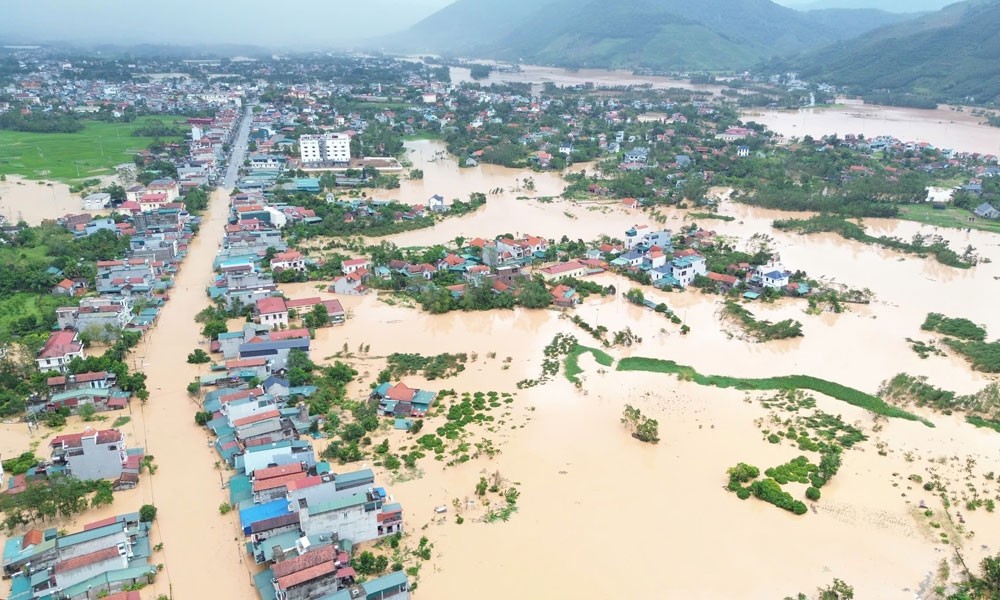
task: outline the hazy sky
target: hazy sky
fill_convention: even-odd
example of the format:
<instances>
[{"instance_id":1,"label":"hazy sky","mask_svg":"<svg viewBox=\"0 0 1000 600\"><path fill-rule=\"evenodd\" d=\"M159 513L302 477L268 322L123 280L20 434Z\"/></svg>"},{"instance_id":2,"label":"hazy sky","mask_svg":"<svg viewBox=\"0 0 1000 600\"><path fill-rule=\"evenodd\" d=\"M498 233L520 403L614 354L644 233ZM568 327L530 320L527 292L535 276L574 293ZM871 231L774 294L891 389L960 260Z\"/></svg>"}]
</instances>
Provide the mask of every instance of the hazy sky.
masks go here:
<instances>
[{"instance_id":1,"label":"hazy sky","mask_svg":"<svg viewBox=\"0 0 1000 600\"><path fill-rule=\"evenodd\" d=\"M344 46L400 30L455 0L297 0L290 2L265 0L0 0L0 42L101 42L117 44L147 43L158 44L245 43L267 47L312 49ZM795 7L878 7L896 12L933 9L948 4L951 0L778 0L782 4Z\"/></svg>"},{"instance_id":2,"label":"hazy sky","mask_svg":"<svg viewBox=\"0 0 1000 600\"><path fill-rule=\"evenodd\" d=\"M0 0L0 39L14 41L52 41L175 44L210 43L246 43L263 46L325 47L342 45L401 30L454 0L296 0L288 2L267 0Z\"/></svg>"}]
</instances>

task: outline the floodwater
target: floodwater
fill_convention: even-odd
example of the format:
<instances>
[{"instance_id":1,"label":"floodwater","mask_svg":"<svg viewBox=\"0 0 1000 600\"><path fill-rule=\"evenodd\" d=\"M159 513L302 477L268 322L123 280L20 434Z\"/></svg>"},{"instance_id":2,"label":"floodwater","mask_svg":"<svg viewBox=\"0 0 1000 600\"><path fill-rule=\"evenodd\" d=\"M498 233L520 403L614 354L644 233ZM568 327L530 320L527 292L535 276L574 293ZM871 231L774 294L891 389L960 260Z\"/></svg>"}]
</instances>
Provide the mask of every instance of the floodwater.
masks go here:
<instances>
[{"instance_id":1,"label":"floodwater","mask_svg":"<svg viewBox=\"0 0 1000 600\"><path fill-rule=\"evenodd\" d=\"M558 239L567 234L572 239L592 239L607 231L619 234L635 223L640 213L619 210L619 200L604 200L588 202L570 202L559 198L567 185L560 173L548 171L542 172L489 165L460 169L455 158L445 153L445 144L438 141L406 142L408 157L416 168L424 170L423 180L403 181L398 190L376 190L372 197L397 200L407 204L426 204L432 195L440 194L449 202L456 197L466 202L472 192L487 193L487 203L475 213L456 218L448 218L433 228L413 231L393 236L392 240L401 246L431 245L452 240L457 236L490 238L503 233L540 235ZM581 163L570 168L574 173L594 168L591 163ZM534 190L524 188L526 178L534 182Z\"/></svg>"},{"instance_id":2,"label":"floodwater","mask_svg":"<svg viewBox=\"0 0 1000 600\"><path fill-rule=\"evenodd\" d=\"M208 348L193 317L207 304L204 288L212 276L212 262L221 239L228 212L228 198L222 190L213 193L210 207L175 280L171 296L158 321L130 357L134 367L146 372L150 398L145 405L134 399L126 414L132 420L122 427L129 447L144 447L147 455L155 456L156 474L144 473L136 490L115 494L114 504L87 512L59 526L73 531L86 523L123 512L137 511L142 504L151 503L159 509L152 543L163 543L163 550L153 553L152 562L166 565L154 584L143 591L144 597L152 598L164 594L174 598L217 598L250 599L257 597L251 578L258 568L246 565L241 533L233 516L220 517L217 506L228 500L228 491L222 487L230 474L215 467L218 457L205 430L194 423L194 414L199 408L195 400L188 396L185 387L205 369L185 362L186 355L197 347ZM30 437L24 424L3 424L0 450L6 458L27 450L30 443L40 441L36 455L47 456L46 442L56 433L44 427ZM121 413L108 413L108 421L91 425L106 428ZM84 425L71 421L63 431L78 431Z\"/></svg>"},{"instance_id":3,"label":"floodwater","mask_svg":"<svg viewBox=\"0 0 1000 600\"><path fill-rule=\"evenodd\" d=\"M70 193L69 187L63 183L29 180L14 176L8 176L6 181L0 181L0 214L13 224L22 219L30 225L39 225L43 220L56 218L69 213L78 214L87 212L93 215L108 214L108 210L94 211L83 211L81 197Z\"/></svg>"},{"instance_id":4,"label":"floodwater","mask_svg":"<svg viewBox=\"0 0 1000 600\"><path fill-rule=\"evenodd\" d=\"M687 80L677 79L662 76L638 75L626 70L584 69L573 70L562 68L531 65L522 65L520 72L510 72L492 71L486 79L476 81L470 77L470 68L462 67L453 67L449 68L452 84L477 83L484 85L495 83L531 83L535 89L547 83L551 83L559 87L569 87L590 84L602 88L636 86L648 86L654 89L669 89L673 88L708 92L718 95L723 87L717 85L693 84ZM487 63L491 61L479 61Z\"/></svg>"},{"instance_id":5,"label":"floodwater","mask_svg":"<svg viewBox=\"0 0 1000 600\"><path fill-rule=\"evenodd\" d=\"M867 105L851 101L831 107L807 108L791 111L770 110L745 112L741 118L745 121L755 121L788 138L810 136L816 138L835 133L842 137L848 134L861 134L869 138L888 134L905 142L925 141L939 148L996 155L1000 153L1000 131L983 123L982 118L971 114L967 109L961 112L948 106L942 106L935 110Z\"/></svg>"},{"instance_id":6,"label":"floodwater","mask_svg":"<svg viewBox=\"0 0 1000 600\"><path fill-rule=\"evenodd\" d=\"M559 196L565 187L565 183L560 173L551 171L536 172L486 164L475 167L460 168L456 159L447 153L445 143L437 140L418 140L405 142L406 156L413 164L411 168L424 170L424 179L402 181L399 190L368 190L368 194L375 198L396 199L408 204L427 204L429 198L437 193L449 201L457 198L467 202L471 192L487 193L495 189L502 189L504 193L512 196L533 197ZM574 172L588 169L589 163L573 166ZM530 179L534 185L533 190L527 187L525 179Z\"/></svg>"},{"instance_id":7,"label":"floodwater","mask_svg":"<svg viewBox=\"0 0 1000 600\"><path fill-rule=\"evenodd\" d=\"M233 516L220 517L217 506L228 501L228 491L222 487L230 474L215 467L218 457L205 430L194 423L194 414L200 407L186 392L186 385L203 371L204 367L187 364L184 359L195 348L208 348L193 317L208 304L204 289L212 275L212 262L221 241L228 210L228 196L220 190L213 193L209 209L176 279L170 299L155 328L133 354L146 374L151 397L143 408L133 401L135 437L155 458L159 469L144 488L146 499L158 507L157 533L164 546L165 570L156 583L157 593L168 593L175 598L256 598L251 578L256 569L246 566L242 538Z\"/></svg>"},{"instance_id":8,"label":"floodwater","mask_svg":"<svg viewBox=\"0 0 1000 600\"><path fill-rule=\"evenodd\" d=\"M911 599L958 543L969 565L998 550L1000 515L966 511L966 534L943 546L915 505L924 500L943 521L939 500L905 477L937 474L959 493L965 481L965 457L976 459L969 475L983 495L1000 493L982 474L1000 470L1000 434L966 425L960 418L924 413L937 427L899 420L877 423L865 411L819 396L819 407L865 429L871 439L845 454L843 467L808 514L798 517L754 500L740 501L724 490L726 468L742 461L769 468L801 454L795 447L764 442L755 421L768 413L742 392L701 387L658 374L606 372L584 356L583 392L558 376L547 385L517 391L516 381L540 375L542 350L557 332L573 333L585 344L597 343L554 310L429 315L374 295L340 298L350 315L345 325L318 330L312 353L314 361L348 360L361 372L352 393L362 395L391 352L467 352L471 360L459 377L437 381L405 377L407 383L440 390L515 392L516 398L496 432L476 431L503 448L496 459L480 458L450 469L428 457L421 462L422 477L388 484L389 493L405 506L407 530L434 543L431 561L422 567L417 598L464 598L471 589L484 600L514 596L601 598L614 596L775 598L810 591L839 577L854 586L860 598ZM767 232L786 267L853 288L871 288L877 300L842 314L805 315L805 300L749 305L759 319L795 318L803 323L803 338L758 344L741 339L737 330L719 320L717 296L646 290L648 296L665 301L692 329L685 337L666 318L613 297L591 298L575 312L589 323L616 331L629 327L644 339L639 345L612 351L616 358L633 355L671 359L706 373L748 376L809 374L875 393L880 382L899 372L928 376L935 385L965 393L982 388L992 377L971 372L965 362L951 355L919 359L904 338L933 339L918 329L927 311L969 317L999 335L1000 317L983 298L995 295L1000 236L887 220L865 221L872 233L889 235L940 234L959 250L970 244L991 261L966 271L829 235L804 236L772 230L771 221L792 215L723 202L720 212L736 220L699 222L742 247L753 233ZM205 345L192 318L205 304L204 291L226 213L226 197L217 193L158 325L134 355L147 373L152 397L144 407L133 403L127 439L155 456L160 470L131 493L116 496L113 513L153 502L160 508L155 536L165 547L153 560L167 564L154 590L178 598L254 598L234 517L219 517L216 506L227 498L206 433L192 422L196 407L183 388L201 369L182 362L189 351ZM405 183L387 195L415 205L437 192L449 199L501 187L476 214L445 221L434 228L387 237L402 246L445 243L457 236L490 236L503 232L590 239L602 234L619 237L633 223L654 225L647 214L627 211L615 200L592 202L518 200L517 196L555 196L563 189L557 175L487 167L460 170L450 156L431 161L444 146L435 142L408 143L414 167L425 169L425 180ZM457 525L451 500L472 498L476 481L497 471L520 488L519 510L507 523L481 524L482 508L465 508L466 523ZM660 421L661 444L648 446L631 439L618 422L626 402ZM23 450L30 441L22 425L4 425L0 449L6 457ZM330 296L313 283L281 285L288 297ZM675 230L690 220L683 211L665 208L666 226ZM595 279L625 292L633 284L608 273ZM413 443L406 434L392 431L374 436L388 436L394 449ZM535 192L517 191L515 180L535 179ZM449 508L443 517L433 512L441 504ZM726 565L728 577L718 577L718 565Z\"/></svg>"}]
</instances>

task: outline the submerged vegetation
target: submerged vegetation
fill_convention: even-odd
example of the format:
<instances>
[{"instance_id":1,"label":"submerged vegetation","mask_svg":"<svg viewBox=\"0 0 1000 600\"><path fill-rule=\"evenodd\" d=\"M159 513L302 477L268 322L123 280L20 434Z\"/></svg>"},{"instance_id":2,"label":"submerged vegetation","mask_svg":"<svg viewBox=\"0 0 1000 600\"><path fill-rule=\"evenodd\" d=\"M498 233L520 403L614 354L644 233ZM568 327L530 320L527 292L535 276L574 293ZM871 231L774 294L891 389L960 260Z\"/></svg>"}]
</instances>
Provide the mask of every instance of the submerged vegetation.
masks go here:
<instances>
[{"instance_id":1,"label":"submerged vegetation","mask_svg":"<svg viewBox=\"0 0 1000 600\"><path fill-rule=\"evenodd\" d=\"M802 336L802 323L789 318L776 323L757 320L751 312L733 300L726 300L723 310L724 315L740 324L745 333L755 341L760 342L783 339Z\"/></svg>"},{"instance_id":2,"label":"submerged vegetation","mask_svg":"<svg viewBox=\"0 0 1000 600\"><path fill-rule=\"evenodd\" d=\"M992 382L977 393L960 395L952 391L942 389L927 383L927 378L900 373L883 383L879 391L879 396L894 404L903 405L911 404L921 407L928 407L948 415L956 411L965 413L967 422L979 427L988 427L1000 431L1000 383Z\"/></svg>"},{"instance_id":3,"label":"submerged vegetation","mask_svg":"<svg viewBox=\"0 0 1000 600\"><path fill-rule=\"evenodd\" d=\"M425 356L420 354L394 353L387 357L388 361L387 368L380 373L378 381L386 381L408 375L421 375L429 380L448 378L457 375L465 369L465 364L468 360L468 355L464 353L453 354L445 353L432 356Z\"/></svg>"},{"instance_id":4,"label":"submerged vegetation","mask_svg":"<svg viewBox=\"0 0 1000 600\"><path fill-rule=\"evenodd\" d=\"M742 378L700 374L693 367L680 365L673 361L641 357L629 357L619 361L617 369L621 371L645 371L676 375L681 379L702 385L745 390L811 390L865 409L879 415L921 422L929 427L934 427L933 423L914 414L888 404L879 398L863 392L831 381L804 375L792 375L761 378Z\"/></svg>"},{"instance_id":5,"label":"submerged vegetation","mask_svg":"<svg viewBox=\"0 0 1000 600\"><path fill-rule=\"evenodd\" d=\"M929 313L921 327L921 329L967 340L980 341L984 341L987 333L986 329L965 318L951 318L939 313Z\"/></svg>"},{"instance_id":6,"label":"submerged vegetation","mask_svg":"<svg viewBox=\"0 0 1000 600\"><path fill-rule=\"evenodd\" d=\"M989 342L985 341L987 333L986 329L965 318L951 318L938 313L929 313L921 328L925 330L939 333L944 335L942 342L947 346L970 362L974 370L990 373L1000 373L1000 341Z\"/></svg>"},{"instance_id":7,"label":"submerged vegetation","mask_svg":"<svg viewBox=\"0 0 1000 600\"><path fill-rule=\"evenodd\" d=\"M572 383L580 387L582 383L578 376L584 371L579 365L579 360L582 355L588 353L592 354L599 365L606 367L611 367L615 360L608 354L602 350L581 345L577 343L566 356L564 365L566 378Z\"/></svg>"},{"instance_id":8,"label":"submerged vegetation","mask_svg":"<svg viewBox=\"0 0 1000 600\"><path fill-rule=\"evenodd\" d=\"M659 442L658 427L658 421L643 415L639 409L634 407L630 404L626 404L621 419L621 423L625 425L631 432L633 437L641 441L654 444Z\"/></svg>"},{"instance_id":9,"label":"submerged vegetation","mask_svg":"<svg viewBox=\"0 0 1000 600\"><path fill-rule=\"evenodd\" d=\"M804 234L828 232L837 234L846 239L877 245L902 252L922 256L932 255L939 263L956 268L970 268L976 264L975 249L970 246L961 254L950 248L947 241L940 239L928 239L918 233L908 242L897 237L883 236L874 236L867 234L862 226L841 216L824 214L805 219L789 219L777 220L772 223L775 228Z\"/></svg>"}]
</instances>

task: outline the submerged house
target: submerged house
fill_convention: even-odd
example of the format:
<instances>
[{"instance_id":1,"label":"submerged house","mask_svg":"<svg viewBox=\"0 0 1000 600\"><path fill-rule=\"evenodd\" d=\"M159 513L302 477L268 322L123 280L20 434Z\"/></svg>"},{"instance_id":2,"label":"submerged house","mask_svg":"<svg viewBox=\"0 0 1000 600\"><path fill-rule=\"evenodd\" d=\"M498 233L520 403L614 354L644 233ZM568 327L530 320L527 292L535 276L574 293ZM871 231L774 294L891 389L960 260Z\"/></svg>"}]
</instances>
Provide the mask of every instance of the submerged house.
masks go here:
<instances>
[{"instance_id":1,"label":"submerged house","mask_svg":"<svg viewBox=\"0 0 1000 600\"><path fill-rule=\"evenodd\" d=\"M412 388L401 382L391 386L389 382L384 382L373 391L372 398L379 401L379 413L385 416L419 416L425 414L433 402L436 396L435 392L428 391Z\"/></svg>"}]
</instances>

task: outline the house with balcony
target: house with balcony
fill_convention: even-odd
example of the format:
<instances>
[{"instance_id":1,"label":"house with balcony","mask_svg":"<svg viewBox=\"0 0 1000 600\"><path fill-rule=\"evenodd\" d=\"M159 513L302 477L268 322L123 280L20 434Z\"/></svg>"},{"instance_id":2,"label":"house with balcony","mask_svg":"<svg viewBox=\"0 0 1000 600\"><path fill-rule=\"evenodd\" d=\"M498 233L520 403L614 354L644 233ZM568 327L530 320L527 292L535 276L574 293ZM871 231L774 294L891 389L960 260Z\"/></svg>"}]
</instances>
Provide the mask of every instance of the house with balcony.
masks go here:
<instances>
[{"instance_id":1,"label":"house with balcony","mask_svg":"<svg viewBox=\"0 0 1000 600\"><path fill-rule=\"evenodd\" d=\"M64 330L52 333L38 354L35 360L37 366L40 371L57 371L61 373L66 373L68 364L74 357L85 358L85 352L76 332Z\"/></svg>"},{"instance_id":2,"label":"house with balcony","mask_svg":"<svg viewBox=\"0 0 1000 600\"><path fill-rule=\"evenodd\" d=\"M707 272L706 260L703 256L696 254L691 254L673 259L670 264L671 268L671 276L683 287L687 287L699 275L704 276Z\"/></svg>"},{"instance_id":3,"label":"house with balcony","mask_svg":"<svg viewBox=\"0 0 1000 600\"><path fill-rule=\"evenodd\" d=\"M78 306L61 307L56 310L57 322L58 327L62 329L71 329L78 332L87 332L96 338L107 337L124 329L133 318L132 303L130 296L100 296L91 298L84 298Z\"/></svg>"},{"instance_id":4,"label":"house with balcony","mask_svg":"<svg viewBox=\"0 0 1000 600\"><path fill-rule=\"evenodd\" d=\"M65 466L66 473L82 480L116 479L121 475L128 456L123 433L119 429L96 430L88 428L82 432L57 436L49 443L52 451L51 460L54 465Z\"/></svg>"},{"instance_id":5,"label":"house with balcony","mask_svg":"<svg viewBox=\"0 0 1000 600\"><path fill-rule=\"evenodd\" d=\"M255 311L259 323L272 329L278 329L288 326L288 309L283 298L279 296L270 296L256 301L255 307Z\"/></svg>"},{"instance_id":6,"label":"house with balcony","mask_svg":"<svg viewBox=\"0 0 1000 600\"><path fill-rule=\"evenodd\" d=\"M292 270L298 272L305 272L306 268L306 257L299 252L294 250L276 253L270 262L271 270L276 273L286 270Z\"/></svg>"}]
</instances>

